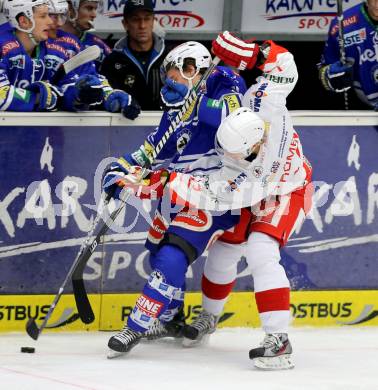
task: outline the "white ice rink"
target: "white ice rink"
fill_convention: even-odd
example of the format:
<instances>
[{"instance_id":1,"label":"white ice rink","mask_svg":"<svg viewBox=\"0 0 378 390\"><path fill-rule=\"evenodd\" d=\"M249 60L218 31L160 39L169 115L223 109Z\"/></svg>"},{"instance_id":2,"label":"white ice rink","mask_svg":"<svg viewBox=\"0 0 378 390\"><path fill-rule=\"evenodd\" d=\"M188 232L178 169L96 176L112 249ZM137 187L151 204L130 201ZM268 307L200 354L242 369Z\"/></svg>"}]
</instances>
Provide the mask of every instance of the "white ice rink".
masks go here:
<instances>
[{"instance_id":1,"label":"white ice rink","mask_svg":"<svg viewBox=\"0 0 378 390\"><path fill-rule=\"evenodd\" d=\"M263 335L259 329L221 329L211 336L209 343L196 349L183 349L180 343L171 339L141 343L126 356L111 360L106 359L107 341L112 334L107 332L91 333L50 333L46 330L36 343L25 334L0 334L0 390L73 390L77 389L94 390L232 390L236 389L271 390L378 390L378 328L370 327L361 328L351 327L325 328L291 329L290 338L295 349L296 369L278 372L254 370L248 358L248 350L259 343ZM20 346L36 346L36 354L20 353Z\"/></svg>"}]
</instances>

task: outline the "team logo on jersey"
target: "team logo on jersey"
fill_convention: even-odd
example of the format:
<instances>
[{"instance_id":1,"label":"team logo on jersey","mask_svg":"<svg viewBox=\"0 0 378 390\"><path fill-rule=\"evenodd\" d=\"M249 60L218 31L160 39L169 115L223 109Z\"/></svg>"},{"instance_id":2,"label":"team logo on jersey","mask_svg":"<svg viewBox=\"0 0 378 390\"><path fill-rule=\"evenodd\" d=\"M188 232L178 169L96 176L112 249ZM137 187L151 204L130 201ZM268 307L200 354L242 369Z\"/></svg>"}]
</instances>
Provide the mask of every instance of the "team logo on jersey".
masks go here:
<instances>
[{"instance_id":1,"label":"team logo on jersey","mask_svg":"<svg viewBox=\"0 0 378 390\"><path fill-rule=\"evenodd\" d=\"M251 98L251 110L252 108L254 112L259 112L260 110L261 102L263 97L267 96L268 95L264 92L267 87L268 87L268 83L264 83L260 85L257 91L252 94L256 97L252 100Z\"/></svg>"},{"instance_id":2,"label":"team logo on jersey","mask_svg":"<svg viewBox=\"0 0 378 390\"><path fill-rule=\"evenodd\" d=\"M10 69L16 68L19 69L24 69L25 67L25 56L22 54L20 54L9 58L10 65Z\"/></svg>"},{"instance_id":3,"label":"team logo on jersey","mask_svg":"<svg viewBox=\"0 0 378 390\"><path fill-rule=\"evenodd\" d=\"M345 47L349 47L355 45L361 44L362 42L366 40L367 35L366 34L366 30L367 29L363 28L362 29L356 30L346 34L344 36Z\"/></svg>"},{"instance_id":4,"label":"team logo on jersey","mask_svg":"<svg viewBox=\"0 0 378 390\"><path fill-rule=\"evenodd\" d=\"M128 86L130 88L132 88L135 82L135 75L126 75L124 82L124 84ZM120 64L116 64L116 69L117 67L117 65L121 65Z\"/></svg>"},{"instance_id":5,"label":"team logo on jersey","mask_svg":"<svg viewBox=\"0 0 378 390\"><path fill-rule=\"evenodd\" d=\"M183 150L188 143L190 139L190 134L189 134L186 132L184 132L178 137L177 142L177 151L180 152Z\"/></svg>"}]
</instances>

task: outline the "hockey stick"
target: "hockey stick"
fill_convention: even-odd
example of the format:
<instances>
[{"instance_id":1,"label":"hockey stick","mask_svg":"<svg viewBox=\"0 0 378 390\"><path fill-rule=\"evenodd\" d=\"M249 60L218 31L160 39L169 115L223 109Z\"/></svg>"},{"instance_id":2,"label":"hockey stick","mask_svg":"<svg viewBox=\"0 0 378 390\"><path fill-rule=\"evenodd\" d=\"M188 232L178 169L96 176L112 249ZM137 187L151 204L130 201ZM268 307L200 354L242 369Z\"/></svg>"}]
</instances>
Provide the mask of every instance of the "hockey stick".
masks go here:
<instances>
[{"instance_id":1,"label":"hockey stick","mask_svg":"<svg viewBox=\"0 0 378 390\"><path fill-rule=\"evenodd\" d=\"M155 148L151 152L148 157L151 164L153 163L155 159L170 137L175 131L177 127L181 122L182 119L188 111L195 103L197 98L198 92L209 76L215 67L220 61L219 57L214 57L209 67L203 75L188 97L183 106ZM79 315L81 319L84 323L88 323L94 320L93 310L92 309L87 295L83 278L83 274L86 264L89 259L90 255L88 256L83 256L76 264L72 277L73 289Z\"/></svg>"},{"instance_id":2,"label":"hockey stick","mask_svg":"<svg viewBox=\"0 0 378 390\"><path fill-rule=\"evenodd\" d=\"M346 56L345 51L344 36L343 15L343 0L337 0L337 14L339 33L339 43L340 59L342 64L346 64ZM349 105L348 92L344 90L344 100L345 110L349 110Z\"/></svg>"},{"instance_id":3,"label":"hockey stick","mask_svg":"<svg viewBox=\"0 0 378 390\"><path fill-rule=\"evenodd\" d=\"M96 45L93 45L86 48L72 57L70 59L63 63L54 76L54 80L58 80L63 77L70 72L87 63L96 60L100 56L101 52L100 48Z\"/></svg>"},{"instance_id":4,"label":"hockey stick","mask_svg":"<svg viewBox=\"0 0 378 390\"><path fill-rule=\"evenodd\" d=\"M82 245L66 277L58 291L41 325L38 327L34 318L29 318L26 325L26 331L29 336L35 340L37 340L39 336L45 327L61 297L68 282L72 277L78 266L84 262L84 266L100 242L101 238L106 232L122 210L128 197L129 197L130 193L126 192L121 202L121 204L117 209L113 211L107 220L102 226L95 238L91 240L93 234L101 219L101 213L98 214L93 224L93 226L86 239ZM90 305L87 295L81 296L79 298L80 305L86 305L91 309L88 311L80 311L78 302L78 298L75 293L75 297L78 309L79 315L82 321L87 324L93 322L95 317ZM105 205L107 201L111 198L106 198ZM85 303L81 303L83 299Z\"/></svg>"}]
</instances>

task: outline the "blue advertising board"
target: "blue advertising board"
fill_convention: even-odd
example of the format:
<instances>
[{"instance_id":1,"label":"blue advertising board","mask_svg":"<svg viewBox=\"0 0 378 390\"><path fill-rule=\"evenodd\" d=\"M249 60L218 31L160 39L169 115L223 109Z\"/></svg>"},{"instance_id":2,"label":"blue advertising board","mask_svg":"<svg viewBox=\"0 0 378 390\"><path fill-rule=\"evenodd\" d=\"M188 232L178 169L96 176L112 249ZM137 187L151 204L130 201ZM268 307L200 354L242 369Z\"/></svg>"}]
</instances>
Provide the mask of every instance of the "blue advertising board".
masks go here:
<instances>
[{"instance_id":1,"label":"blue advertising board","mask_svg":"<svg viewBox=\"0 0 378 390\"><path fill-rule=\"evenodd\" d=\"M4 126L0 129L0 292L4 294L55 293L64 279L90 227L95 214L95 189L100 187L101 174L98 165L103 159L134 150L154 127L147 126ZM378 165L377 161L378 139L378 126L312 126L298 127L305 154L313 165L313 179L315 183L314 207L303 225L293 236L281 253L282 259L294 290L351 289L378 289ZM149 272L148 254L143 245L154 208L149 202L144 202L143 207L127 206L121 216L124 225L134 227L129 231L109 231L105 239L105 244L98 247L88 264L85 274L86 283L90 292L124 292L140 291ZM199 290L204 256L190 268L188 275L188 290ZM235 290L250 290L254 285L242 258Z\"/></svg>"}]
</instances>

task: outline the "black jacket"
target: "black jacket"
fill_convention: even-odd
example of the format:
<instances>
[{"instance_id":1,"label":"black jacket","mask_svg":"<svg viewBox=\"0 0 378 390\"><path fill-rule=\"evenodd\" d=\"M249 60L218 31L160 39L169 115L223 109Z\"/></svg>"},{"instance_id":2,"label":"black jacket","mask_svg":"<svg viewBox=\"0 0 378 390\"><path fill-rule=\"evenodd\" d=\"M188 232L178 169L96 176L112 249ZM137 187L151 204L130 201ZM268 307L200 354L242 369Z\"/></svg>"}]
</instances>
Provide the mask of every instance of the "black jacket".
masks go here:
<instances>
[{"instance_id":1,"label":"black jacket","mask_svg":"<svg viewBox=\"0 0 378 390\"><path fill-rule=\"evenodd\" d=\"M165 46L164 39L154 33L154 47L151 53L151 56L146 75L145 74L142 66L129 49L127 43L127 36L123 38L116 43L112 52L104 60L100 69L100 73L106 77L113 88L124 90L137 100L143 110L160 110L159 98L162 85L160 78L160 67L167 53Z\"/></svg>"}]
</instances>

